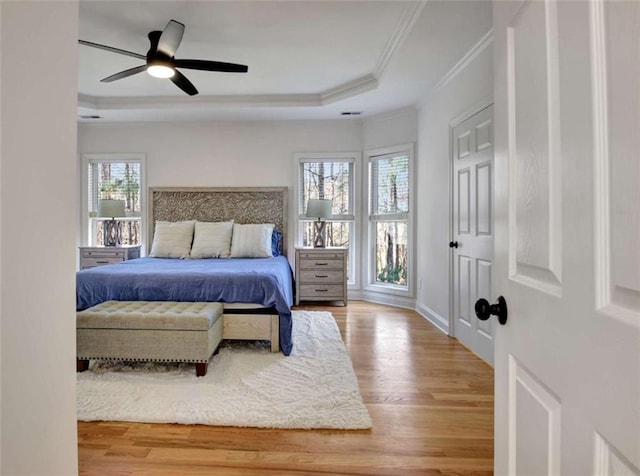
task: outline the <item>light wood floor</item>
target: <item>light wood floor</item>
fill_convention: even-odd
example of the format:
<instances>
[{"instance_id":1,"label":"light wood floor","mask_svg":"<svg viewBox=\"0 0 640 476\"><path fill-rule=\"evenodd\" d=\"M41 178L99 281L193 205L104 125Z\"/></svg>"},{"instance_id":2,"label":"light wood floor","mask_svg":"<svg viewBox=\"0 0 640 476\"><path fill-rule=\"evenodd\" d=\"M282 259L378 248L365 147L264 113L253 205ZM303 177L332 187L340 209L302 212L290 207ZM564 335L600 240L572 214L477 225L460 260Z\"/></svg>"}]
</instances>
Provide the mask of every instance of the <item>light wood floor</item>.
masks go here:
<instances>
[{"instance_id":1,"label":"light wood floor","mask_svg":"<svg viewBox=\"0 0 640 476\"><path fill-rule=\"evenodd\" d=\"M491 475L493 466L493 370L455 340L442 334L415 312L353 300L347 307L303 306L310 310L330 310L335 317L354 365L363 397L373 419L373 430L357 431L269 430L120 422L78 423L80 475L327 475Z\"/></svg>"}]
</instances>

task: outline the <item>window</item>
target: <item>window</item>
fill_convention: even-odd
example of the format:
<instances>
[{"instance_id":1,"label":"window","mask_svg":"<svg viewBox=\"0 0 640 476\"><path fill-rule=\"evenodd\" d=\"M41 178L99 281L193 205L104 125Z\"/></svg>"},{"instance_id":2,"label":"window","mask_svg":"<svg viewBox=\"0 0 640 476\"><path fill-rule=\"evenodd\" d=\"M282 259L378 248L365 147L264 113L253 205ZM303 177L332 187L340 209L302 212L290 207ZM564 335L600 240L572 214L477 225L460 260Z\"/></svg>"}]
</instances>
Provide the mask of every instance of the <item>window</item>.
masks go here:
<instances>
[{"instance_id":1,"label":"window","mask_svg":"<svg viewBox=\"0 0 640 476\"><path fill-rule=\"evenodd\" d=\"M410 261L411 199L411 172L412 146L404 146L395 150L374 151L369 154L369 231L371 250L369 266L370 272L370 284L396 290L408 290L411 271Z\"/></svg>"},{"instance_id":2,"label":"window","mask_svg":"<svg viewBox=\"0 0 640 476\"><path fill-rule=\"evenodd\" d=\"M106 218L97 216L99 201L103 199L123 200L125 204L126 217L118 218L117 222L121 235L121 244L126 245L142 245L143 187L144 157L139 155L92 155L86 156L86 211L88 236L87 243L91 246L103 246L103 226Z\"/></svg>"},{"instance_id":3,"label":"window","mask_svg":"<svg viewBox=\"0 0 640 476\"><path fill-rule=\"evenodd\" d=\"M326 154L318 156L309 156L305 154L297 154L299 173L298 196L299 242L303 246L313 247L313 235L314 231L313 220L305 215L309 199L332 199L332 218L326 223L326 247L349 247L348 270L348 282L353 285L355 276L354 267L355 248L354 244L355 224L354 200L355 192L355 168L356 154Z\"/></svg>"}]
</instances>

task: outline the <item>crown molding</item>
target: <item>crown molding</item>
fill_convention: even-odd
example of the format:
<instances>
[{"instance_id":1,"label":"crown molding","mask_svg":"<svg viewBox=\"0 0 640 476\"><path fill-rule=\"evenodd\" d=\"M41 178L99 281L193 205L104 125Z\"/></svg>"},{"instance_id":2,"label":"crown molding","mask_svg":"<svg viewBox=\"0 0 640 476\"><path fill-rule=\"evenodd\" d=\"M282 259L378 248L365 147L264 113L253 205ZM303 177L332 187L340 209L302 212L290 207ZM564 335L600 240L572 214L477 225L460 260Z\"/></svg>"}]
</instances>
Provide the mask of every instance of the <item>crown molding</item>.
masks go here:
<instances>
[{"instance_id":1,"label":"crown molding","mask_svg":"<svg viewBox=\"0 0 640 476\"><path fill-rule=\"evenodd\" d=\"M372 74L369 74L364 76L343 84L335 88L326 91L320 94L321 102L319 105L324 105L339 101L377 88L378 84L376 77Z\"/></svg>"},{"instance_id":2,"label":"crown molding","mask_svg":"<svg viewBox=\"0 0 640 476\"><path fill-rule=\"evenodd\" d=\"M493 29L491 29L454 65L445 75L444 75L436 85L434 89L435 91L439 91L447 85L471 63L476 58L490 45L493 43Z\"/></svg>"},{"instance_id":3,"label":"crown molding","mask_svg":"<svg viewBox=\"0 0 640 476\"><path fill-rule=\"evenodd\" d=\"M310 107L322 105L321 95L317 94L267 95L241 95L185 97L171 96L125 97L102 97L78 94L78 106L96 110L112 110L119 109L123 110L138 109L163 109L210 106L233 107Z\"/></svg>"},{"instance_id":4,"label":"crown molding","mask_svg":"<svg viewBox=\"0 0 640 476\"><path fill-rule=\"evenodd\" d=\"M102 97L83 94L78 94L78 106L94 110L102 110L161 109L209 106L232 107L318 107L345 99L377 88L379 82L371 73L319 94L259 95L212 95L208 96L200 95L196 97L178 96L116 97Z\"/></svg>"},{"instance_id":5,"label":"crown molding","mask_svg":"<svg viewBox=\"0 0 640 476\"><path fill-rule=\"evenodd\" d=\"M394 54L400 47L412 29L427 2L423 0L416 0L408 4L397 23L391 36L387 42L383 51L379 59L373 74L376 78L380 78Z\"/></svg>"}]
</instances>

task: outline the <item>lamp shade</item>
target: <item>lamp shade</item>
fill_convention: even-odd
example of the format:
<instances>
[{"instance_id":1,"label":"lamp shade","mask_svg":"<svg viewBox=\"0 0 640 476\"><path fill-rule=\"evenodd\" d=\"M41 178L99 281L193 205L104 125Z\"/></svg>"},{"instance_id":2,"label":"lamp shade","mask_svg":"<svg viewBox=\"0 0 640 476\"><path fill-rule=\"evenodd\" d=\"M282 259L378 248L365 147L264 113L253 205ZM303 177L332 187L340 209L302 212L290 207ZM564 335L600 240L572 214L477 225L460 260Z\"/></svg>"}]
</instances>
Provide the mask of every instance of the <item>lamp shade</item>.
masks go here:
<instances>
[{"instance_id":1,"label":"lamp shade","mask_svg":"<svg viewBox=\"0 0 640 476\"><path fill-rule=\"evenodd\" d=\"M98 215L100 217L112 217L110 218L124 217L126 216L125 209L125 204L124 200L99 200Z\"/></svg>"},{"instance_id":2,"label":"lamp shade","mask_svg":"<svg viewBox=\"0 0 640 476\"><path fill-rule=\"evenodd\" d=\"M307 205L306 216L320 219L323 218L327 218L332 216L332 201L324 199L309 199Z\"/></svg>"}]
</instances>

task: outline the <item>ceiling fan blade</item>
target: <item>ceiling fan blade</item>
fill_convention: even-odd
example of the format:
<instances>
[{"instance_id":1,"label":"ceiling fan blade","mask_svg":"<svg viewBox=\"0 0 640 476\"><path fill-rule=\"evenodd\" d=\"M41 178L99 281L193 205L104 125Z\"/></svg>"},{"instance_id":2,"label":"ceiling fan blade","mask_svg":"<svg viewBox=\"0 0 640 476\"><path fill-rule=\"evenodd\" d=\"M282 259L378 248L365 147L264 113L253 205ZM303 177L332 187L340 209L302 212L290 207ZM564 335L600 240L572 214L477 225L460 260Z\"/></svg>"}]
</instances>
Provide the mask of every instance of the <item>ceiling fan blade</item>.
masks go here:
<instances>
[{"instance_id":1,"label":"ceiling fan blade","mask_svg":"<svg viewBox=\"0 0 640 476\"><path fill-rule=\"evenodd\" d=\"M174 75L169 79L181 89L190 96L197 95L199 91L195 87L183 74L176 70Z\"/></svg>"},{"instance_id":2,"label":"ceiling fan blade","mask_svg":"<svg viewBox=\"0 0 640 476\"><path fill-rule=\"evenodd\" d=\"M146 56L137 53L108 46L83 40L78 40L79 44L96 48L101 49L112 52L129 56L139 59L146 60Z\"/></svg>"},{"instance_id":3,"label":"ceiling fan blade","mask_svg":"<svg viewBox=\"0 0 640 476\"><path fill-rule=\"evenodd\" d=\"M186 59L176 60L174 62L174 66L190 69L221 72L244 73L248 72L248 66L239 64L214 61L200 60Z\"/></svg>"},{"instance_id":4,"label":"ceiling fan blade","mask_svg":"<svg viewBox=\"0 0 640 476\"><path fill-rule=\"evenodd\" d=\"M113 75L107 77L101 80L101 82L110 82L128 77L141 72L146 71L147 67L146 64L137 67L122 71Z\"/></svg>"},{"instance_id":5,"label":"ceiling fan blade","mask_svg":"<svg viewBox=\"0 0 640 476\"><path fill-rule=\"evenodd\" d=\"M158 42L157 51L166 55L170 58L174 56L175 52L180 44L184 33L185 28L184 24L171 19L161 34Z\"/></svg>"}]
</instances>

